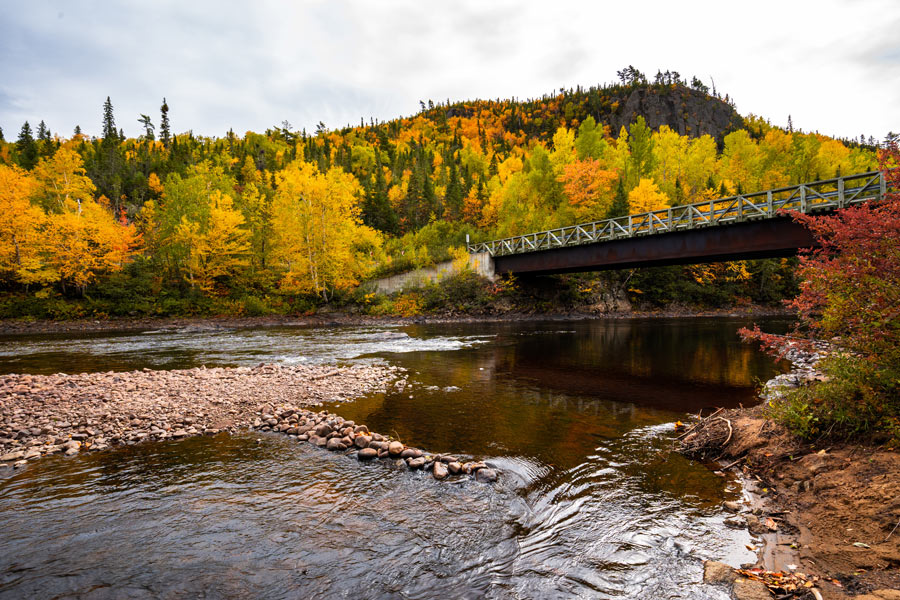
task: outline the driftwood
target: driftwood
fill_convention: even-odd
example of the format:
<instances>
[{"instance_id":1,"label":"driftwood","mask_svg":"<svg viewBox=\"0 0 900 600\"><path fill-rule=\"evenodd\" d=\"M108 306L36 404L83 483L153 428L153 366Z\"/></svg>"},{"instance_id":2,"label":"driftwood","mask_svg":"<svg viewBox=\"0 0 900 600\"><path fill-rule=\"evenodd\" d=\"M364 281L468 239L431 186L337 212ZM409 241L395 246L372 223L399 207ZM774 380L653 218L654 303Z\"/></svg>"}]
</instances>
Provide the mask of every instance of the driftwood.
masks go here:
<instances>
[{"instance_id":1,"label":"driftwood","mask_svg":"<svg viewBox=\"0 0 900 600\"><path fill-rule=\"evenodd\" d=\"M701 418L679 437L680 452L691 457L708 460L721 457L725 448L732 439L734 433L731 421L727 418L718 415L724 409L719 409L707 417Z\"/></svg>"}]
</instances>

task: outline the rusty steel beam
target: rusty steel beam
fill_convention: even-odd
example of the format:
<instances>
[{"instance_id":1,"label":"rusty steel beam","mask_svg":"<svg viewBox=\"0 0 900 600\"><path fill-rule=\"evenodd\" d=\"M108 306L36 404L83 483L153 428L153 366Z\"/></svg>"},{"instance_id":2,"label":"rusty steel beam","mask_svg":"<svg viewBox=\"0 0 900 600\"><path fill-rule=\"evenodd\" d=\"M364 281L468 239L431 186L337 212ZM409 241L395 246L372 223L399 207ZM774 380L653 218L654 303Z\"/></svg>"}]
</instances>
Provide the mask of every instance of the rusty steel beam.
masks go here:
<instances>
[{"instance_id":1,"label":"rusty steel beam","mask_svg":"<svg viewBox=\"0 0 900 600\"><path fill-rule=\"evenodd\" d=\"M494 256L495 272L500 273L543 275L573 272L595 271L682 264L691 264L792 256L800 249L815 246L814 239L807 229L788 218L773 218L718 227L709 227L678 232L666 233L518 254Z\"/></svg>"}]
</instances>

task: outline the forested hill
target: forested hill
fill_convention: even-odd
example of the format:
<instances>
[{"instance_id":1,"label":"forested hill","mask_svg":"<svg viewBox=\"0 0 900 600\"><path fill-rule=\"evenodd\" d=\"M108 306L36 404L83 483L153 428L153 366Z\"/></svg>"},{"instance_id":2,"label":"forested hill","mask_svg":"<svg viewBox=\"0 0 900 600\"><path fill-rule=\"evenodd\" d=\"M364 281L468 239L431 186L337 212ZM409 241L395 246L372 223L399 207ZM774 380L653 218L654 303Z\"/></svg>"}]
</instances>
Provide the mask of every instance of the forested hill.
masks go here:
<instances>
[{"instance_id":1,"label":"forested hill","mask_svg":"<svg viewBox=\"0 0 900 600\"><path fill-rule=\"evenodd\" d=\"M549 141L558 127L582 122L589 116L615 133L634 122L641 115L650 128L656 130L665 125L680 134L693 137L708 135L720 140L726 134L743 127L745 121L728 102L710 95L707 90L693 89L680 84L672 85L621 85L600 89L596 88L567 90L560 90L559 94L538 100L470 103L460 102L427 109L423 114L437 124L454 116L471 117L486 105L498 111L502 116L502 124L506 130L523 132L530 137Z\"/></svg>"},{"instance_id":2,"label":"forested hill","mask_svg":"<svg viewBox=\"0 0 900 600\"><path fill-rule=\"evenodd\" d=\"M689 85L676 73L659 73L652 84L631 66L619 73L620 84L565 90L536 99L425 103L417 115L333 130L321 123L315 132L296 131L286 123L263 132L204 137L170 131L168 104L163 100L158 120L148 115L117 116L123 121L140 120L145 132L137 138L126 138L118 127L110 98L103 106L101 136L86 137L77 126L69 139L53 135L46 123L22 125L17 141L0 141L0 286L10 294L81 295L122 279L150 293L223 297L297 294L326 298L373 275L442 259L469 234L475 239L508 235L869 169L876 165L874 140L849 141L777 127L760 118L738 116L727 96L723 99L695 78Z\"/></svg>"}]
</instances>

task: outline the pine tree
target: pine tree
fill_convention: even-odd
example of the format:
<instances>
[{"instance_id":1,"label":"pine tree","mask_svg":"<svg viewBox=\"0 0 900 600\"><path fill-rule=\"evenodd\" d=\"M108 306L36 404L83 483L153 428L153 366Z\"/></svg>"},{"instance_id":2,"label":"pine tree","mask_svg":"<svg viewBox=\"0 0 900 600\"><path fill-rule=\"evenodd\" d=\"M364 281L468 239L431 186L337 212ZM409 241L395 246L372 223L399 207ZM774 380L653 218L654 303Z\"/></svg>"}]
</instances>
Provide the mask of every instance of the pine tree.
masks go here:
<instances>
[{"instance_id":1,"label":"pine tree","mask_svg":"<svg viewBox=\"0 0 900 600\"><path fill-rule=\"evenodd\" d=\"M154 130L155 128L151 121L150 115L141 114L138 120L143 126L145 131L145 139L151 141L155 139L154 134Z\"/></svg>"},{"instance_id":2,"label":"pine tree","mask_svg":"<svg viewBox=\"0 0 900 600\"><path fill-rule=\"evenodd\" d=\"M16 145L17 156L19 165L23 168L29 170L33 168L37 162L38 156L38 151L37 146L33 137L31 128L27 120L22 127Z\"/></svg>"},{"instance_id":3,"label":"pine tree","mask_svg":"<svg viewBox=\"0 0 900 600\"><path fill-rule=\"evenodd\" d=\"M423 216L423 223L430 219L432 214L436 214L439 219L442 215L437 213L441 212L439 207L431 178L430 168L431 160L427 160L423 166L423 174L422 197L423 207L426 211Z\"/></svg>"},{"instance_id":4,"label":"pine tree","mask_svg":"<svg viewBox=\"0 0 900 600\"><path fill-rule=\"evenodd\" d=\"M37 151L39 157L50 157L56 152L56 145L51 137L49 129L43 120L42 120L39 125L37 133Z\"/></svg>"},{"instance_id":5,"label":"pine tree","mask_svg":"<svg viewBox=\"0 0 900 600\"><path fill-rule=\"evenodd\" d=\"M160 108L161 113L160 130L160 137L166 149L168 149L170 144L170 127L168 114L169 108L164 96L163 102Z\"/></svg>"},{"instance_id":6,"label":"pine tree","mask_svg":"<svg viewBox=\"0 0 900 600\"><path fill-rule=\"evenodd\" d=\"M1 142L5 141L3 133L3 130L1 126L0 129L0 142Z\"/></svg>"},{"instance_id":7,"label":"pine tree","mask_svg":"<svg viewBox=\"0 0 900 600\"><path fill-rule=\"evenodd\" d=\"M673 206L679 206L685 204L685 196L682 184L680 179L676 178L674 193Z\"/></svg>"},{"instance_id":8,"label":"pine tree","mask_svg":"<svg viewBox=\"0 0 900 600\"><path fill-rule=\"evenodd\" d=\"M38 126L37 133L37 139L45 142L50 140L50 136L49 131L45 124L45 123L42 119Z\"/></svg>"},{"instance_id":9,"label":"pine tree","mask_svg":"<svg viewBox=\"0 0 900 600\"><path fill-rule=\"evenodd\" d=\"M82 135L82 130L80 126L81 125L76 125L74 129L73 136L76 137Z\"/></svg>"},{"instance_id":10,"label":"pine tree","mask_svg":"<svg viewBox=\"0 0 900 600\"><path fill-rule=\"evenodd\" d=\"M374 180L367 190L362 206L363 220L364 224L389 234L396 234L400 228L397 216L390 204L387 192L387 188L380 159L376 153L376 164L374 172Z\"/></svg>"},{"instance_id":11,"label":"pine tree","mask_svg":"<svg viewBox=\"0 0 900 600\"><path fill-rule=\"evenodd\" d=\"M619 180L614 200L607 214L607 218L613 218L625 216L628 214L628 198L625 190L624 181L620 178Z\"/></svg>"},{"instance_id":12,"label":"pine tree","mask_svg":"<svg viewBox=\"0 0 900 600\"><path fill-rule=\"evenodd\" d=\"M103 113L102 136L104 141L108 139L114 142L117 141L118 135L115 123L112 104L109 96L108 96L103 106Z\"/></svg>"},{"instance_id":13,"label":"pine tree","mask_svg":"<svg viewBox=\"0 0 900 600\"><path fill-rule=\"evenodd\" d=\"M99 145L99 150L92 161L86 165L89 175L96 185L98 194L105 196L110 199L114 210L118 210L124 191L123 187L124 175L124 157L120 153L119 142L125 139L117 130L111 101L108 96L103 106L102 138Z\"/></svg>"},{"instance_id":14,"label":"pine tree","mask_svg":"<svg viewBox=\"0 0 900 600\"><path fill-rule=\"evenodd\" d=\"M444 204L445 208L445 213L444 217L455 220L459 218L462 209L464 194L461 186L459 180L456 162L450 159L449 180L446 189Z\"/></svg>"}]
</instances>

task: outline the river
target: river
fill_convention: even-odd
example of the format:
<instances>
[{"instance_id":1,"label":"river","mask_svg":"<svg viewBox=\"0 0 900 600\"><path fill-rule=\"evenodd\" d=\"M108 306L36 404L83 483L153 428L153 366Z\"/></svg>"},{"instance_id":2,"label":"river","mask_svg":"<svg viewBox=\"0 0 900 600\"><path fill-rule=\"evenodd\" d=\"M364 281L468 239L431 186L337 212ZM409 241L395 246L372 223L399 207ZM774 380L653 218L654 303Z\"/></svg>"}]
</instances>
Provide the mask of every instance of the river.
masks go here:
<instances>
[{"instance_id":1,"label":"river","mask_svg":"<svg viewBox=\"0 0 900 600\"><path fill-rule=\"evenodd\" d=\"M399 472L386 462L362 463L272 434L223 435L147 444L69 457L51 456L20 470L0 469L0 598L728 598L723 590L701 585L703 559L714 558L736 565L756 560L746 531L726 528L721 502L741 497L738 483L672 452L672 423L704 408L754 403L756 385L778 372L771 360L738 340L735 331L749 322L738 318L601 320L356 327L237 329L189 328L118 334L11 336L0 342L0 372L42 373L250 365L266 362L385 362L409 369L411 386L326 408L426 450L485 457L502 471L501 480L493 487L470 480L439 484L423 473ZM788 325L769 321L767 331Z\"/></svg>"}]
</instances>

